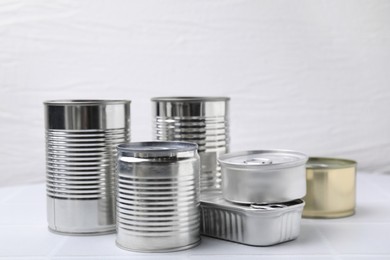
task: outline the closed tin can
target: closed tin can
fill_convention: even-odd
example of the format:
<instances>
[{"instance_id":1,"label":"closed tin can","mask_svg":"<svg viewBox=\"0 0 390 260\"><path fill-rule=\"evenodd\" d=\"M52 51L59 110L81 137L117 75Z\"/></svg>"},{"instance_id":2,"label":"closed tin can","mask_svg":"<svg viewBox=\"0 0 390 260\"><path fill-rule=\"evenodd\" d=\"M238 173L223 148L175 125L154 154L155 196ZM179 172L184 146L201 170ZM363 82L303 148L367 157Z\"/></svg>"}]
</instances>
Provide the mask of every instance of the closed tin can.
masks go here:
<instances>
[{"instance_id":1,"label":"closed tin can","mask_svg":"<svg viewBox=\"0 0 390 260\"><path fill-rule=\"evenodd\" d=\"M217 160L219 156L229 151L229 102L230 98L226 97L157 97L152 99L154 122L154 136L156 140L173 141L183 141L192 142L198 144L198 148L201 164L201 190L216 189L221 189L221 178L220 167Z\"/></svg>"},{"instance_id":2,"label":"closed tin can","mask_svg":"<svg viewBox=\"0 0 390 260\"><path fill-rule=\"evenodd\" d=\"M303 212L303 217L322 218L333 218L350 216L354 214L356 201L356 162L351 160L332 158L310 157L306 165L307 193L305 197L306 205Z\"/></svg>"},{"instance_id":3,"label":"closed tin can","mask_svg":"<svg viewBox=\"0 0 390 260\"><path fill-rule=\"evenodd\" d=\"M46 159L47 213L49 229L55 232L78 235L98 234L115 231L115 196L114 187L116 151L116 145L130 140L130 101L122 100L58 100L45 102L46 148Z\"/></svg>"},{"instance_id":4,"label":"closed tin can","mask_svg":"<svg viewBox=\"0 0 390 260\"><path fill-rule=\"evenodd\" d=\"M206 192L201 194L201 233L204 235L253 246L268 246L292 240L298 237L300 233L300 225L302 212L305 202L299 199L289 202L273 204L251 204L247 205L232 203L225 200L220 192Z\"/></svg>"},{"instance_id":5,"label":"closed tin can","mask_svg":"<svg viewBox=\"0 0 390 260\"><path fill-rule=\"evenodd\" d=\"M117 195L117 245L124 249L143 252L163 252L183 250L198 245L200 241L199 182L199 158L196 144L184 142L141 142L118 145L117 174L118 174Z\"/></svg>"},{"instance_id":6,"label":"closed tin can","mask_svg":"<svg viewBox=\"0 0 390 260\"><path fill-rule=\"evenodd\" d=\"M222 169L223 184L222 189L224 198L229 201L239 203L276 203L290 201L304 197L306 193L306 187L305 164L308 157L304 154L299 152L284 150L257 150L251 151L238 152L222 155L219 159Z\"/></svg>"}]
</instances>

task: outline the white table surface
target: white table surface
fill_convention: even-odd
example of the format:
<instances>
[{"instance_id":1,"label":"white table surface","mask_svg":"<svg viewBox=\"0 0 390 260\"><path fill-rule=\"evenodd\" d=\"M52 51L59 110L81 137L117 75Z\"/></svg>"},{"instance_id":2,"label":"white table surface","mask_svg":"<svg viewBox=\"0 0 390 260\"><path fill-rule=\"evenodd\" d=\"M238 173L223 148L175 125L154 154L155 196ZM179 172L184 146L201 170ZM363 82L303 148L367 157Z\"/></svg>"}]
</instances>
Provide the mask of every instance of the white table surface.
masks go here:
<instances>
[{"instance_id":1,"label":"white table surface","mask_svg":"<svg viewBox=\"0 0 390 260\"><path fill-rule=\"evenodd\" d=\"M215 259L246 259L250 258L263 259L352 259L390 259L390 175L359 173L357 180L357 210L355 215L350 217L337 219L303 219L301 225L301 233L298 239L285 243L269 247L252 247L202 236L202 242L198 247L180 252L159 254L153 253L135 253L117 248L115 244L115 234L84 237L56 235L48 231L46 222L45 185L41 184L0 188L0 259L143 259Z\"/></svg>"}]
</instances>

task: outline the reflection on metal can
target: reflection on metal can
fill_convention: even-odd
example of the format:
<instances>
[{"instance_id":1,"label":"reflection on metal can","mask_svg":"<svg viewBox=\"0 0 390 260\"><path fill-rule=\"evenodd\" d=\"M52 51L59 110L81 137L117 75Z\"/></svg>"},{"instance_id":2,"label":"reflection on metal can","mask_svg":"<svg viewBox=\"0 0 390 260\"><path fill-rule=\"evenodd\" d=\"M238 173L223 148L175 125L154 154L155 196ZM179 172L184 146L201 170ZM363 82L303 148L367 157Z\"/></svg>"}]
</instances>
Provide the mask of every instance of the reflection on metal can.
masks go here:
<instances>
[{"instance_id":1,"label":"reflection on metal can","mask_svg":"<svg viewBox=\"0 0 390 260\"><path fill-rule=\"evenodd\" d=\"M224 198L229 201L239 203L276 203L290 201L304 197L306 193L305 164L308 157L304 154L299 152L284 150L257 150L253 151L248 151L238 152L222 155L219 159L222 168L223 184L222 190Z\"/></svg>"},{"instance_id":2,"label":"reflection on metal can","mask_svg":"<svg viewBox=\"0 0 390 260\"><path fill-rule=\"evenodd\" d=\"M47 172L46 176L47 192L47 208L49 229L54 232L79 235L98 234L115 231L115 206L114 187L116 144L130 141L130 101L112 100L59 100L45 102L46 146L46 160Z\"/></svg>"},{"instance_id":3,"label":"reflection on metal can","mask_svg":"<svg viewBox=\"0 0 390 260\"><path fill-rule=\"evenodd\" d=\"M199 189L199 158L196 144L184 142L145 142L122 144L118 146L117 173L117 245L124 249L143 252L162 252L182 250L193 247L199 244L200 240Z\"/></svg>"},{"instance_id":4,"label":"reflection on metal can","mask_svg":"<svg viewBox=\"0 0 390 260\"><path fill-rule=\"evenodd\" d=\"M201 164L201 190L221 189L221 177L220 168L217 159L220 155L229 152L229 102L230 98L226 97L158 97L152 99L154 122L154 136L156 140L171 141L183 141L192 142L198 144L198 148Z\"/></svg>"},{"instance_id":5,"label":"reflection on metal can","mask_svg":"<svg viewBox=\"0 0 390 260\"><path fill-rule=\"evenodd\" d=\"M355 210L356 176L356 161L333 158L309 158L306 167L307 193L304 199L306 203L303 213L303 217L322 218L333 218L350 216L354 214Z\"/></svg>"}]
</instances>

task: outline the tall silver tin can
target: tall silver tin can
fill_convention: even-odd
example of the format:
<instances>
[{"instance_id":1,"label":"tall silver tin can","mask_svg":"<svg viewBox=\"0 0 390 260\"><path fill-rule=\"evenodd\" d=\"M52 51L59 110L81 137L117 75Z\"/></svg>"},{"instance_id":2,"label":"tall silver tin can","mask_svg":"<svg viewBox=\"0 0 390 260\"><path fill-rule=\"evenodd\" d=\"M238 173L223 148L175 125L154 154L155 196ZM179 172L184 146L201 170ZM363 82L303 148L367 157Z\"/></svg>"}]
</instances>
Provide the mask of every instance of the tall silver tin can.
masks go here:
<instances>
[{"instance_id":1,"label":"tall silver tin can","mask_svg":"<svg viewBox=\"0 0 390 260\"><path fill-rule=\"evenodd\" d=\"M139 142L118 145L117 174L117 245L123 249L144 252L163 252L183 250L198 245L200 241L200 211L199 188L199 158L196 144L184 142Z\"/></svg>"},{"instance_id":2,"label":"tall silver tin can","mask_svg":"<svg viewBox=\"0 0 390 260\"><path fill-rule=\"evenodd\" d=\"M217 158L222 154L229 153L229 104L230 98L226 97L157 97L152 99L154 123L154 136L156 140L173 141L184 141L198 143L198 149L201 165L201 190L210 190L221 189L221 180L222 182L220 167Z\"/></svg>"},{"instance_id":3,"label":"tall silver tin can","mask_svg":"<svg viewBox=\"0 0 390 260\"><path fill-rule=\"evenodd\" d=\"M46 152L46 162L47 172L46 176L47 192L47 212L49 229L55 232L78 235L87 235L98 234L115 231L115 174L116 144L130 141L130 101L120 100L59 100L45 102Z\"/></svg>"}]
</instances>

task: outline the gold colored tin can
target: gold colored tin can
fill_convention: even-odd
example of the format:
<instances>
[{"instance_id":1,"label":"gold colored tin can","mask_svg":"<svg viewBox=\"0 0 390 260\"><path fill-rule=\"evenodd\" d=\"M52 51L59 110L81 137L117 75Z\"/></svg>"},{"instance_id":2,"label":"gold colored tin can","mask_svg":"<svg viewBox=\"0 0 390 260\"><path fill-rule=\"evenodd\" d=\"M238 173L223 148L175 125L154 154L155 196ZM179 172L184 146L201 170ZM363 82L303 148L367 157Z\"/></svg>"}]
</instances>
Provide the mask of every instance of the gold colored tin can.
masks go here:
<instances>
[{"instance_id":1,"label":"gold colored tin can","mask_svg":"<svg viewBox=\"0 0 390 260\"><path fill-rule=\"evenodd\" d=\"M310 157L306 165L307 194L304 198L306 204L303 211L303 217L310 218L333 218L344 217L352 215L355 213L356 195L356 162L351 160L331 158Z\"/></svg>"}]
</instances>

